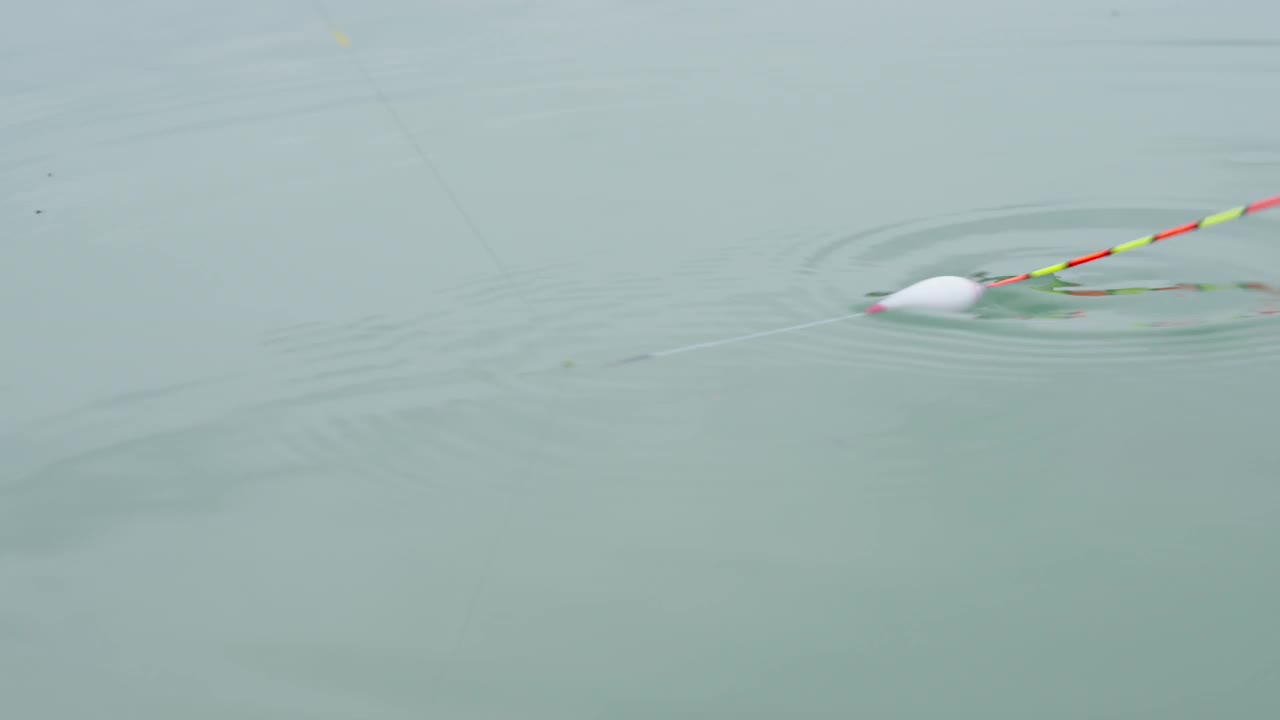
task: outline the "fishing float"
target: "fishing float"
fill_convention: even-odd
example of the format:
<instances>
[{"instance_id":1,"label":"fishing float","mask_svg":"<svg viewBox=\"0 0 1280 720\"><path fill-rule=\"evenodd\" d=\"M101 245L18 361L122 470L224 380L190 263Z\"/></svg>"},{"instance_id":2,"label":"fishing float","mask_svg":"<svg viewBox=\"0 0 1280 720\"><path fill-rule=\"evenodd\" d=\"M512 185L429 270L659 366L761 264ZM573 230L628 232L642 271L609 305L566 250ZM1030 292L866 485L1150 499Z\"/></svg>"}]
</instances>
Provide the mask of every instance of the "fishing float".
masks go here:
<instances>
[{"instance_id":1,"label":"fishing float","mask_svg":"<svg viewBox=\"0 0 1280 720\"><path fill-rule=\"evenodd\" d=\"M936 276L919 281L887 296L865 310L795 325L636 355L613 363L617 365L652 359L840 322L848 319L892 311L963 312L973 307L989 290L1056 273L1104 258L1280 206L1280 194L1206 216L1201 219L1155 233L1106 249L1033 271L983 284L968 278L957 276Z\"/></svg>"}]
</instances>

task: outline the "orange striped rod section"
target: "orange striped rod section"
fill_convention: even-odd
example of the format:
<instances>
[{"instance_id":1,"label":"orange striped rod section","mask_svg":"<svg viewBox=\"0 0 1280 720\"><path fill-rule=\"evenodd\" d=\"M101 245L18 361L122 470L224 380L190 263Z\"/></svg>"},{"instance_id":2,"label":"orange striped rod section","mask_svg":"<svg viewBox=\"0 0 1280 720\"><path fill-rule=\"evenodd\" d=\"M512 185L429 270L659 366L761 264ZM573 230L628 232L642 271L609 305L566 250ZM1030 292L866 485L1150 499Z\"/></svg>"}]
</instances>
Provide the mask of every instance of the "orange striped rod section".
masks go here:
<instances>
[{"instance_id":1,"label":"orange striped rod section","mask_svg":"<svg viewBox=\"0 0 1280 720\"><path fill-rule=\"evenodd\" d=\"M1033 278L1055 273L1083 264L1160 241L1171 237L1232 220L1268 209L1280 206L1280 194L1245 205L1232 208L1184 225L1172 228L1107 249L1034 271L992 282L986 287L993 288L1012 284Z\"/></svg>"}]
</instances>

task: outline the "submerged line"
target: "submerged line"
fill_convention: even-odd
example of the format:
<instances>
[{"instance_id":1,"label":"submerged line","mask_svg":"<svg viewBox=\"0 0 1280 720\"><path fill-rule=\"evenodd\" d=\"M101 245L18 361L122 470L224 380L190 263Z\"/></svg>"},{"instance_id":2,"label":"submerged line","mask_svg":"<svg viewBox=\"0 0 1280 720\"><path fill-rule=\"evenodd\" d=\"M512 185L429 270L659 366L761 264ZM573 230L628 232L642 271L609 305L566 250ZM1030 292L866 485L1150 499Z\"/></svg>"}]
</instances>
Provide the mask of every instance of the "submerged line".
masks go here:
<instances>
[{"instance_id":1,"label":"submerged line","mask_svg":"<svg viewBox=\"0 0 1280 720\"><path fill-rule=\"evenodd\" d=\"M741 335L717 340L707 341L630 357L613 363L614 366L638 361L663 357L694 350L721 346L733 343L829 324L865 315L865 313L857 312L785 327Z\"/></svg>"},{"instance_id":2,"label":"submerged line","mask_svg":"<svg viewBox=\"0 0 1280 720\"><path fill-rule=\"evenodd\" d=\"M403 135L432 174L465 224L512 289L519 294L529 312L536 316L533 306L515 282L510 272L470 214L461 203L455 191L403 120L383 90L363 63L352 53L352 61L376 95ZM322 0L313 0L314 5L339 44L350 49L351 42L348 36L338 29Z\"/></svg>"}]
</instances>

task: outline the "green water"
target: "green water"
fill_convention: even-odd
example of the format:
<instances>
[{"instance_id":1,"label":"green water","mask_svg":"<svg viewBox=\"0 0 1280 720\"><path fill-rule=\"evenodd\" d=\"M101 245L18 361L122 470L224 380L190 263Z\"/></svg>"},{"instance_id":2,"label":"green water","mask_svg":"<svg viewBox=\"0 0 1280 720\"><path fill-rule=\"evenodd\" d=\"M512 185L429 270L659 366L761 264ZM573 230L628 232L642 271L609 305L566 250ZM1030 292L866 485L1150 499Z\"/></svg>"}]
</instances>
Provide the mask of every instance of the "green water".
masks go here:
<instances>
[{"instance_id":1,"label":"green water","mask_svg":"<svg viewBox=\"0 0 1280 720\"><path fill-rule=\"evenodd\" d=\"M612 368L623 357L839 315L925 276L1023 273L1280 192L1280 4L1148 0L950 3L388 2L168 3L138 0L117 5L23 3L0 30L0 332L0 712L22 720L266 718L1264 718L1280 713L1280 464L1274 434L1280 296L1246 288L1080 296L1061 291L1258 282L1280 287L1280 214L1261 214L990 294L972 318L867 317Z\"/></svg>"}]
</instances>

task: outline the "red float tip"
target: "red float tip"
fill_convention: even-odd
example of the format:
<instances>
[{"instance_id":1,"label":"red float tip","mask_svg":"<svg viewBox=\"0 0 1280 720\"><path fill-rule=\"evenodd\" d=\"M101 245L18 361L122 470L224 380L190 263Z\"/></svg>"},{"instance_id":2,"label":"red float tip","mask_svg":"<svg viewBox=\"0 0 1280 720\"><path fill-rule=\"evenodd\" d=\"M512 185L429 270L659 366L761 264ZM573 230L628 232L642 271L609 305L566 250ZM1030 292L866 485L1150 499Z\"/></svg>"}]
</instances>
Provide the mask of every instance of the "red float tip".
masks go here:
<instances>
[{"instance_id":1,"label":"red float tip","mask_svg":"<svg viewBox=\"0 0 1280 720\"><path fill-rule=\"evenodd\" d=\"M865 314L873 314L883 312L887 309L881 304L878 303L873 305L866 309Z\"/></svg>"}]
</instances>

